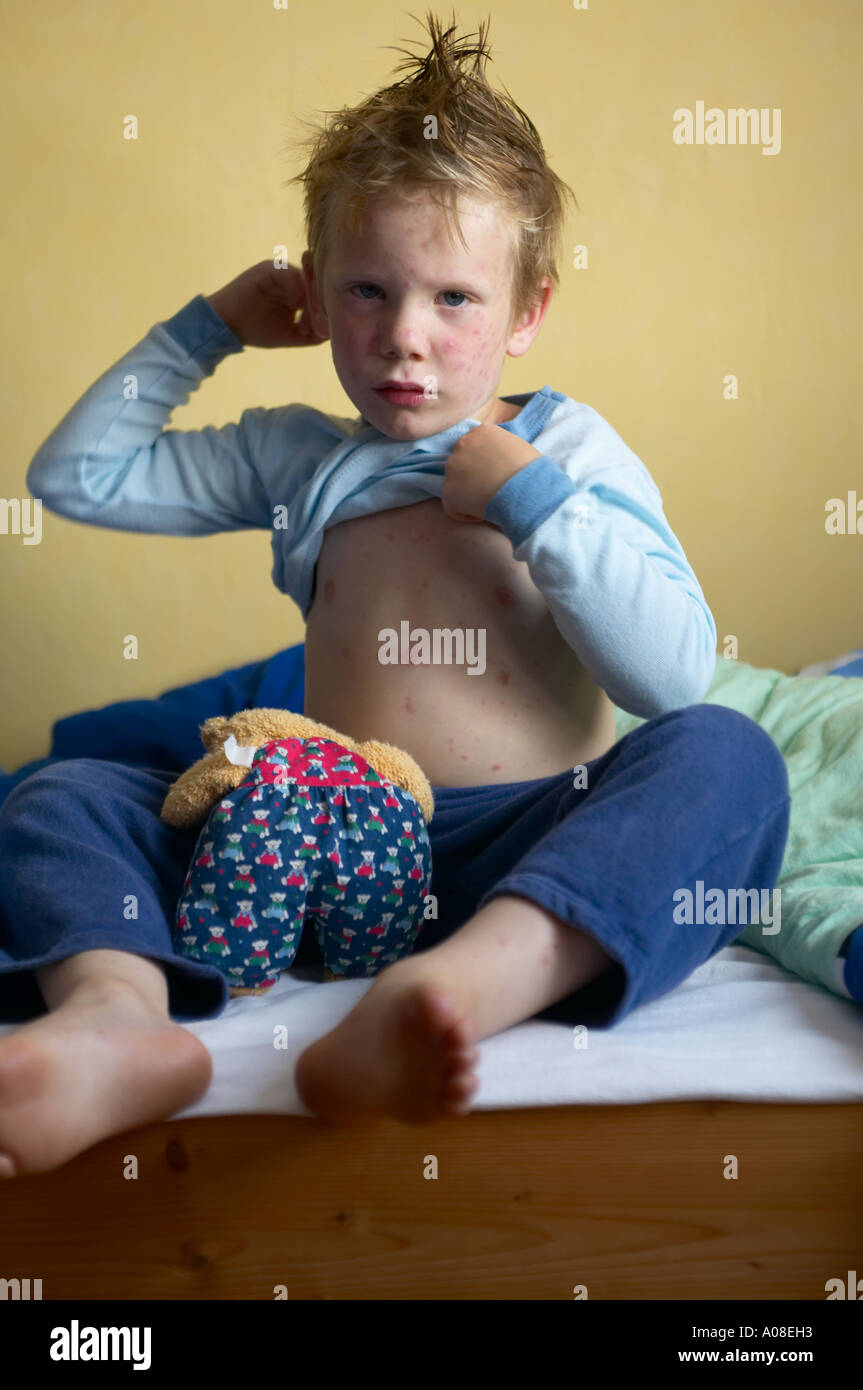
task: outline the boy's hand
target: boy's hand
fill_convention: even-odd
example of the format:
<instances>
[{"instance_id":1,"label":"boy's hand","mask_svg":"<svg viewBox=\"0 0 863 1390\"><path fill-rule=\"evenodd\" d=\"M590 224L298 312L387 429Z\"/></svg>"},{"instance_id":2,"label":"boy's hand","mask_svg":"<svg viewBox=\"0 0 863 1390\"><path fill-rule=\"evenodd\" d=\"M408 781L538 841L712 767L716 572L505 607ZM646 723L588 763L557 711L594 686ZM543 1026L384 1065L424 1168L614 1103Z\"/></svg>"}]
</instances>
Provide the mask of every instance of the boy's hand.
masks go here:
<instances>
[{"instance_id":1,"label":"boy's hand","mask_svg":"<svg viewBox=\"0 0 863 1390\"><path fill-rule=\"evenodd\" d=\"M312 346L327 341L314 332L309 318L305 282L300 270L293 266L276 270L271 260L264 260L249 268L220 290L205 299L244 344L263 348Z\"/></svg>"},{"instance_id":2,"label":"boy's hand","mask_svg":"<svg viewBox=\"0 0 863 1390\"><path fill-rule=\"evenodd\" d=\"M467 432L459 439L447 461L441 502L445 512L454 519L467 522L481 522L488 503L504 482L541 454L531 444L497 425L480 424Z\"/></svg>"}]
</instances>

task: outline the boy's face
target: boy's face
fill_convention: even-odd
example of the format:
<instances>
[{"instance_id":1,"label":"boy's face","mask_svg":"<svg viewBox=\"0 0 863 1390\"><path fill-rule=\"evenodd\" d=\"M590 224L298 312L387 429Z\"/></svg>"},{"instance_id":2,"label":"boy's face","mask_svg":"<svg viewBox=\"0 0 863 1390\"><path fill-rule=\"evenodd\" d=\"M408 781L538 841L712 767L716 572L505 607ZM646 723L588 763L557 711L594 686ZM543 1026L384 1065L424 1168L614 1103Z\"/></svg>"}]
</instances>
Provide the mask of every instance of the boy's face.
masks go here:
<instances>
[{"instance_id":1,"label":"boy's face","mask_svg":"<svg viewBox=\"0 0 863 1390\"><path fill-rule=\"evenodd\" d=\"M313 326L318 335L330 337L335 369L345 391L364 418L391 439L406 440L425 438L469 417L492 424L507 417L495 396L505 356L522 356L537 334L548 305L553 282L545 277L541 302L513 327L510 289L513 222L492 206L462 199L459 218L468 250L448 238L443 214L422 194L370 202L365 208L360 235L353 237L345 223L332 230L322 286L316 283L310 253L304 253L303 264ZM419 399L391 401L377 388L388 380L419 385Z\"/></svg>"}]
</instances>

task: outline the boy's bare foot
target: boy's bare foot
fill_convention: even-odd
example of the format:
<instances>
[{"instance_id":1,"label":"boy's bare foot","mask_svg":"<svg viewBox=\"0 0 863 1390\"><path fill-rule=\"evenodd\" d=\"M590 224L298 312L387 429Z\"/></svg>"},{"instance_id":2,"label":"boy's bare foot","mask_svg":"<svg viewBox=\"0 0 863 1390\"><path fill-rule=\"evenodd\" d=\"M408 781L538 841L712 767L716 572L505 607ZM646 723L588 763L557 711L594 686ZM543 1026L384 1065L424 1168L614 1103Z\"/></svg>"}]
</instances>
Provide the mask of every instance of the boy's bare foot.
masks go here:
<instances>
[{"instance_id":1,"label":"boy's bare foot","mask_svg":"<svg viewBox=\"0 0 863 1390\"><path fill-rule=\"evenodd\" d=\"M467 1112L479 1082L472 1068L480 1056L474 1045L477 1031L472 1021L460 1018L451 994L430 983L413 980L396 983L395 967L390 967L339 1026L303 1051L296 1067L296 1085L303 1103L319 1118L340 1123L386 1117L419 1124Z\"/></svg>"},{"instance_id":2,"label":"boy's bare foot","mask_svg":"<svg viewBox=\"0 0 863 1390\"><path fill-rule=\"evenodd\" d=\"M164 1014L157 1013L134 987L118 979L75 990L61 1006L0 1039L0 1177L52 1170L108 1136L164 1119L196 1101L209 1088L213 1062L204 1044Z\"/></svg>"}]
</instances>

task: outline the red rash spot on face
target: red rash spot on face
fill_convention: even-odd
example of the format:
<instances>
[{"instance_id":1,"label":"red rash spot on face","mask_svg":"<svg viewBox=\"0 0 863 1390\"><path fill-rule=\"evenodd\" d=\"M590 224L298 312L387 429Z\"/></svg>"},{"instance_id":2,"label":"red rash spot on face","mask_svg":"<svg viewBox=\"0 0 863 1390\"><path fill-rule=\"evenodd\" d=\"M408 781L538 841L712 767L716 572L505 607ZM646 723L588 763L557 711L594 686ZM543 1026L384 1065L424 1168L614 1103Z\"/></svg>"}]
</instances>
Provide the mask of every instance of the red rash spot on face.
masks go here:
<instances>
[{"instance_id":1,"label":"red rash spot on face","mask_svg":"<svg viewBox=\"0 0 863 1390\"><path fill-rule=\"evenodd\" d=\"M501 668L497 678L499 683L506 685L509 681L511 677L511 673L508 668Z\"/></svg>"},{"instance_id":2,"label":"red rash spot on face","mask_svg":"<svg viewBox=\"0 0 863 1390\"><path fill-rule=\"evenodd\" d=\"M513 607L517 602L516 596L509 589L504 586L496 586L494 590L494 596L497 603L505 607Z\"/></svg>"},{"instance_id":3,"label":"red rash spot on face","mask_svg":"<svg viewBox=\"0 0 863 1390\"><path fill-rule=\"evenodd\" d=\"M335 591L335 585L334 580L331 578L326 581L323 591L323 594L326 601L332 601Z\"/></svg>"},{"instance_id":4,"label":"red rash spot on face","mask_svg":"<svg viewBox=\"0 0 863 1390\"><path fill-rule=\"evenodd\" d=\"M490 770L499 770L501 766L499 763L492 764Z\"/></svg>"},{"instance_id":5,"label":"red rash spot on face","mask_svg":"<svg viewBox=\"0 0 863 1390\"><path fill-rule=\"evenodd\" d=\"M404 706L406 712L413 714L415 711L415 706L411 696L407 695L405 699Z\"/></svg>"}]
</instances>

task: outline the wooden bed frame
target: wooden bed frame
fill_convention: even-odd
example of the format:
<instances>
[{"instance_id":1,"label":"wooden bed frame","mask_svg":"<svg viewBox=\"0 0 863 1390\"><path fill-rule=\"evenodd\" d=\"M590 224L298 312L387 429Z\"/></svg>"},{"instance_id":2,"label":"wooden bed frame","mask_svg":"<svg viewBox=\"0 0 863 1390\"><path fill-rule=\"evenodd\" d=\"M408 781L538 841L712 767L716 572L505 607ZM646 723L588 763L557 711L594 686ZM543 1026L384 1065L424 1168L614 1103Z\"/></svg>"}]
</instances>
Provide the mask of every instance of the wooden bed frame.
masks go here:
<instances>
[{"instance_id":1,"label":"wooden bed frame","mask_svg":"<svg viewBox=\"0 0 863 1390\"><path fill-rule=\"evenodd\" d=\"M699 1101L628 1106L571 1106L485 1112L417 1128L388 1121L361 1128L334 1127L302 1116L245 1115L167 1121L106 1140L58 1171L0 1183L0 1278L42 1279L42 1300L273 1299L275 1286L286 1285L289 1299L571 1300L578 1285L594 1300L779 1299L823 1301L826 1280L863 1272L863 1104L749 1104ZM738 1178L726 1178L729 1154L737 1158ZM138 1178L128 1178L130 1155L138 1159Z\"/></svg>"}]
</instances>

